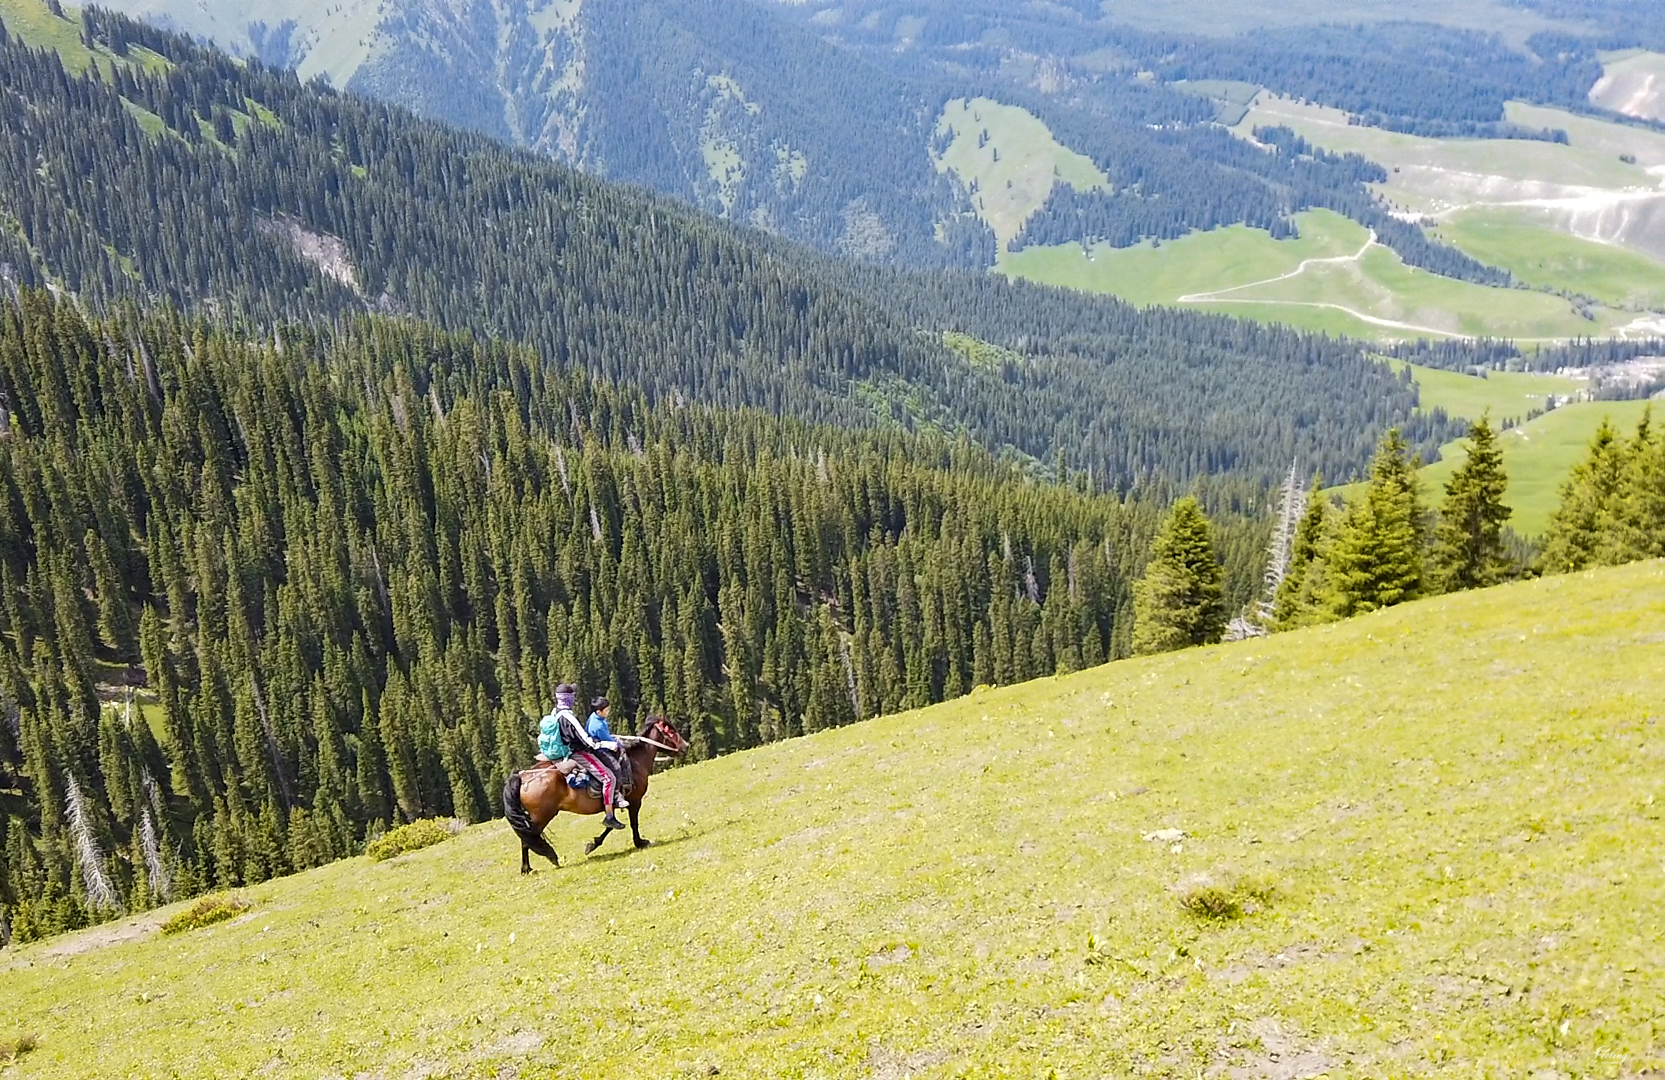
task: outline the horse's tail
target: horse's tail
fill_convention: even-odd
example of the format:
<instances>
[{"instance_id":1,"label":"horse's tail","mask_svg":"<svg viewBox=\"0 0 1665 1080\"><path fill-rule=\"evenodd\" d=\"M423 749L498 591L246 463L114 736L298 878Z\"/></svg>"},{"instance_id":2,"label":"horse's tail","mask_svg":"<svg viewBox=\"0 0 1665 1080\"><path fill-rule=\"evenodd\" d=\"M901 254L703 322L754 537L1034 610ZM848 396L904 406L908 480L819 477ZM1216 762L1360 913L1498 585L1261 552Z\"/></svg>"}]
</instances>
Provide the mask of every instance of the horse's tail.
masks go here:
<instances>
[{"instance_id":1,"label":"horse's tail","mask_svg":"<svg viewBox=\"0 0 1665 1080\"><path fill-rule=\"evenodd\" d=\"M508 776L502 794L502 804L506 820L516 834L529 843L539 834L521 800L521 776L518 771Z\"/></svg>"},{"instance_id":2,"label":"horse's tail","mask_svg":"<svg viewBox=\"0 0 1665 1080\"><path fill-rule=\"evenodd\" d=\"M505 817L512 830L531 851L558 863L557 857L553 849L543 837L541 831L536 827L521 798L521 774L517 772L510 775L506 781L502 795L502 803Z\"/></svg>"}]
</instances>

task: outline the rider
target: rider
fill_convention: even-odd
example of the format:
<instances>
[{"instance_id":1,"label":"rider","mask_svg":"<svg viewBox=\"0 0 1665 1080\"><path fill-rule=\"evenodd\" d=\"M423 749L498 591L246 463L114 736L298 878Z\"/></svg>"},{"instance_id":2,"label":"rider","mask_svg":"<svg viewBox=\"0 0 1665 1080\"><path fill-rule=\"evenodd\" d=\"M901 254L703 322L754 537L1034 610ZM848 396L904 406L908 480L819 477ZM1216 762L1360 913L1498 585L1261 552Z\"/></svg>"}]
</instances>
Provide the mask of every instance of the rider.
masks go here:
<instances>
[{"instance_id":1,"label":"rider","mask_svg":"<svg viewBox=\"0 0 1665 1080\"><path fill-rule=\"evenodd\" d=\"M602 782L602 804L605 810L604 825L611 830L624 828L614 815L614 809L628 804L618 787L618 759L613 755L622 753L622 747L612 736L606 725L604 716L592 715L589 727L579 724L574 713L569 710L556 713L561 718L563 735L574 759L578 761ZM599 728L600 737L592 733L598 717L601 721ZM607 704L605 698L597 698L596 703L604 710Z\"/></svg>"},{"instance_id":2,"label":"rider","mask_svg":"<svg viewBox=\"0 0 1665 1080\"><path fill-rule=\"evenodd\" d=\"M618 750L604 755L604 760L615 769L615 774L621 787L619 808L629 805L624 792L632 786L630 761L624 755L618 739L609 728L610 702L606 697L598 697L592 701L592 713L587 722L586 729L590 737L605 746L610 744Z\"/></svg>"},{"instance_id":3,"label":"rider","mask_svg":"<svg viewBox=\"0 0 1665 1080\"><path fill-rule=\"evenodd\" d=\"M552 762L559 762L571 756L571 748L563 732L564 722L577 726L575 707L577 688L571 684L563 683L556 687L556 709L541 719L538 741L540 754Z\"/></svg>"}]
</instances>

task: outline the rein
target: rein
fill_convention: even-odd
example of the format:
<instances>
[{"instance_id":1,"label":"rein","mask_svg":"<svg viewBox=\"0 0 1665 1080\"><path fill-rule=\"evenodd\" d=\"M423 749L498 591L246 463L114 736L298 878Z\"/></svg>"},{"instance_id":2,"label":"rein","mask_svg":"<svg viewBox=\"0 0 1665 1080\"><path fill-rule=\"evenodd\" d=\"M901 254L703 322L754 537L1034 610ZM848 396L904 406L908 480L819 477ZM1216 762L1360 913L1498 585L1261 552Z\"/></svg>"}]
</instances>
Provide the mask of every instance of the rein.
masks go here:
<instances>
[{"instance_id":1,"label":"rein","mask_svg":"<svg viewBox=\"0 0 1665 1080\"><path fill-rule=\"evenodd\" d=\"M677 753L675 748L645 737L628 735L618 735L614 737L620 741L635 744L646 744L673 754Z\"/></svg>"}]
</instances>

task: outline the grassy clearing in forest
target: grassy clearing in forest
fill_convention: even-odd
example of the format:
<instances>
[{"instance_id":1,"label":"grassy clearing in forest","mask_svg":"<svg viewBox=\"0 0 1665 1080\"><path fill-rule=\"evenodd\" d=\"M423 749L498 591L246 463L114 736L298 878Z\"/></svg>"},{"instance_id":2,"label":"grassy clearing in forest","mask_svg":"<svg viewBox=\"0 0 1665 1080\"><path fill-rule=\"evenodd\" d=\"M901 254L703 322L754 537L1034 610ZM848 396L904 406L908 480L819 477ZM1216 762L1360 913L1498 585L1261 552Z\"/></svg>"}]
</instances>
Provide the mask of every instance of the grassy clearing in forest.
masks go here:
<instances>
[{"instance_id":1,"label":"grassy clearing in forest","mask_svg":"<svg viewBox=\"0 0 1665 1080\"><path fill-rule=\"evenodd\" d=\"M1056 182L1064 182L1082 191L1108 185L1108 180L1091 159L1059 144L1043 122L1021 107L1004 105L987 98L950 100L935 126L938 136L952 132L952 141L940 155L935 155L938 170L950 172L967 188L976 187L970 198L980 218L994 231L1001 248L1020 232L1026 219L1044 204Z\"/></svg>"},{"instance_id":2,"label":"grassy clearing in forest","mask_svg":"<svg viewBox=\"0 0 1665 1080\"><path fill-rule=\"evenodd\" d=\"M1408 367L1419 389L1421 410L1442 408L1452 417L1475 420L1489 412L1494 428L1507 419L1523 419L1532 409L1544 409L1549 396L1569 396L1586 389L1586 381L1551 374L1520 372L1491 371L1483 377L1395 361L1388 362L1397 371Z\"/></svg>"},{"instance_id":3,"label":"grassy clearing in forest","mask_svg":"<svg viewBox=\"0 0 1665 1080\"><path fill-rule=\"evenodd\" d=\"M1395 339L1467 335L1545 338L1605 334L1633 320L1634 313L1598 310L1595 322L1582 317L1567 299L1538 292L1482 286L1443 277L1406 265L1395 252L1377 244L1362 252L1369 230L1332 211L1314 210L1295 215L1299 238L1276 241L1265 231L1239 225L1195 233L1177 240L1118 249L1105 245L1032 247L1004 254L999 268L1007 274L1052 285L1112 293L1139 305L1180 303L1227 314L1370 339Z\"/></svg>"},{"instance_id":4,"label":"grassy clearing in forest","mask_svg":"<svg viewBox=\"0 0 1665 1080\"><path fill-rule=\"evenodd\" d=\"M1173 304L1183 295L1244 285L1294 270L1305 259L1351 255L1367 239L1367 231L1339 214L1322 209L1294 215L1300 236L1287 240L1274 240L1267 231L1239 225L1198 232L1157 245L1148 241L1125 249L1099 243L1086 248L1079 244L1025 247L1022 251L1002 253L999 270L1009 275L1047 284L1117 295L1138 305Z\"/></svg>"},{"instance_id":5,"label":"grassy clearing in forest","mask_svg":"<svg viewBox=\"0 0 1665 1080\"><path fill-rule=\"evenodd\" d=\"M1301 306L1341 310L1374 327L1374 337L1477 336L1541 339L1612 334L1635 318L1632 313L1600 311L1593 321L1580 315L1567 299L1539 292L1479 285L1437 275L1406 264L1397 253L1379 243L1365 250L1357 261L1314 263L1297 275L1208 297L1200 305L1231 313L1233 308L1258 301L1276 307Z\"/></svg>"},{"instance_id":6,"label":"grassy clearing in forest","mask_svg":"<svg viewBox=\"0 0 1665 1080\"><path fill-rule=\"evenodd\" d=\"M569 865L519 878L516 844L500 821L382 864L356 859L248 890L251 913L183 935L121 941L120 924L0 953L9 1027L39 1034L38 1048L4 1077L288 1075L571 1076L576 1061L592 1076L1088 1078L1148 1073L1269 1075L1297 1060L1314 1076L1478 1078L1633 1075L1660 1065L1665 930L1657 883L1665 853L1665 565L1659 562L1410 604L1336 626L1110 665L750 751L656 777L643 822L659 847L578 856L597 824L557 818L550 835Z\"/></svg>"}]
</instances>

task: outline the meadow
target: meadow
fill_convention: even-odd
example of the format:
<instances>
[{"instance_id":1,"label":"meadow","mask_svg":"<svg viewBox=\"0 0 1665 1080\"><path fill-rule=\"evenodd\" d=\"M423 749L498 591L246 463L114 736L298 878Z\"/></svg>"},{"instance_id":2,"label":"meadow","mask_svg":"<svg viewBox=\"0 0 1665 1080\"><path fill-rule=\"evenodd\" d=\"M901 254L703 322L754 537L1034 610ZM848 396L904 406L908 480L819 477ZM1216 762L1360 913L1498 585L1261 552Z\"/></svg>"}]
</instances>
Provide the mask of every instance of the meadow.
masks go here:
<instances>
[{"instance_id":1,"label":"meadow","mask_svg":"<svg viewBox=\"0 0 1665 1080\"><path fill-rule=\"evenodd\" d=\"M1665 310L1665 262L1617 245L1585 239L1551 227L1552 218L1543 211L1526 208L1497 207L1455 212L1441 221L1431 233L1485 263L1505 269L1527 285L1568 290L1617 307L1648 310Z\"/></svg>"},{"instance_id":2,"label":"meadow","mask_svg":"<svg viewBox=\"0 0 1665 1080\"><path fill-rule=\"evenodd\" d=\"M1395 370L1409 369L1419 389L1421 410L1442 408L1452 417L1475 420L1488 413L1495 426L1508 419L1521 420L1533 409L1544 410L1548 396L1570 397L1586 389L1587 381L1548 373L1491 371L1484 377L1395 361L1388 361Z\"/></svg>"},{"instance_id":3,"label":"meadow","mask_svg":"<svg viewBox=\"0 0 1665 1080\"><path fill-rule=\"evenodd\" d=\"M1177 240L1118 249L1103 244L1030 247L1001 255L1000 271L1042 283L1114 294L1141 306L1178 304L1378 341L1414 337L1491 336L1542 339L1614 333L1636 318L1635 313L1593 307L1593 319L1583 317L1569 299L1542 292L1481 286L1435 275L1406 265L1396 253L1378 244L1365 247L1371 236L1365 228L1330 210L1311 210L1294 215L1299 237L1275 241L1268 232L1240 225L1194 233Z\"/></svg>"},{"instance_id":4,"label":"meadow","mask_svg":"<svg viewBox=\"0 0 1665 1080\"><path fill-rule=\"evenodd\" d=\"M1089 158L1058 143L1046 125L1027 110L981 98L950 100L939 117L936 129L939 136L951 132L954 138L936 159L938 171L950 172L968 189L974 189L970 197L980 218L994 231L1001 249L1020 232L1026 219L1044 204L1056 182L1065 182L1082 191L1108 185L1108 179Z\"/></svg>"},{"instance_id":5,"label":"meadow","mask_svg":"<svg viewBox=\"0 0 1665 1080\"><path fill-rule=\"evenodd\" d=\"M1109 18L1146 29L1223 35L1244 33L1261 27L1281 27L1320 24L1352 25L1383 21L1429 22L1497 33L1518 47L1536 32L1566 27L1531 10L1493 0L1405 0L1388 6L1371 0L1168 0L1155 4L1139 0L1103 0L1102 9Z\"/></svg>"},{"instance_id":6,"label":"meadow","mask_svg":"<svg viewBox=\"0 0 1665 1080\"><path fill-rule=\"evenodd\" d=\"M1523 536L1540 536L1560 501L1560 490L1573 467L1586 456L1590 441L1604 417L1625 437L1630 438L1650 401L1596 401L1570 403L1500 435L1499 441L1509 485L1504 502L1514 510L1508 525ZM1441 448L1441 459L1421 470L1425 497L1436 504L1450 475L1466 458L1466 442L1460 439Z\"/></svg>"},{"instance_id":7,"label":"meadow","mask_svg":"<svg viewBox=\"0 0 1665 1080\"><path fill-rule=\"evenodd\" d=\"M1665 55L1640 49L1629 49L1604 56L1604 75L1590 91L1589 97L1592 103L1627 115L1655 119L1665 119Z\"/></svg>"},{"instance_id":8,"label":"meadow","mask_svg":"<svg viewBox=\"0 0 1665 1080\"><path fill-rule=\"evenodd\" d=\"M1665 564L1657 562L1419 602L1329 627L1105 666L753 750L656 777L643 820L657 847L578 855L595 822L558 819L550 834L567 865L520 878L515 841L499 821L385 863L356 859L246 890L247 914L164 938L154 928L186 904L0 954L8 1039L35 1046L0 1077L218 1077L222 1075L471 1077L644 1076L961 1078L1174 1075L1409 1077L1637 1076L1664 1065L1658 1004L1665 992L1665 913L1658 903L1665 768Z\"/></svg>"}]
</instances>

